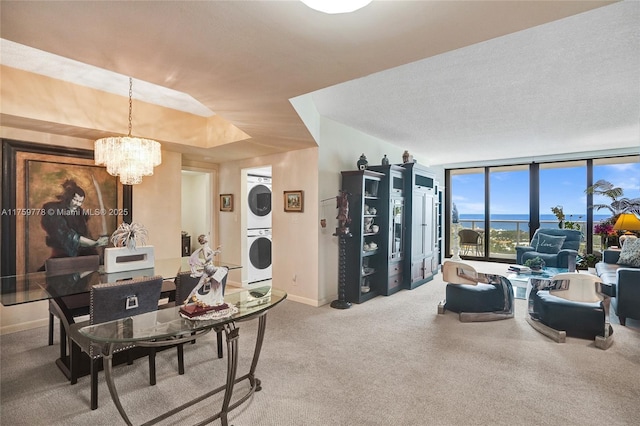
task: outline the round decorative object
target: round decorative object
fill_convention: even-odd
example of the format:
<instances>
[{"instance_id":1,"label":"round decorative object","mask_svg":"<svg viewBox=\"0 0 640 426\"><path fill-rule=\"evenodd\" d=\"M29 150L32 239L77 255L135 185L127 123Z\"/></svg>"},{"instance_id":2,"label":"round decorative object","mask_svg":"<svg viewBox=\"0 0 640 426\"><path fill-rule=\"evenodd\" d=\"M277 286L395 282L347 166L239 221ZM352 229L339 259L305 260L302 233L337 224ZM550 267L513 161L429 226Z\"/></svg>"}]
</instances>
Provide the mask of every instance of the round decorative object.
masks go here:
<instances>
[{"instance_id":1,"label":"round decorative object","mask_svg":"<svg viewBox=\"0 0 640 426\"><path fill-rule=\"evenodd\" d=\"M384 165L388 165L390 164L389 159L388 159L386 154L385 154L381 161L381 164Z\"/></svg>"},{"instance_id":2,"label":"round decorative object","mask_svg":"<svg viewBox=\"0 0 640 426\"><path fill-rule=\"evenodd\" d=\"M368 161L364 153L363 153L357 162L357 168L360 170L365 170L368 166Z\"/></svg>"}]
</instances>

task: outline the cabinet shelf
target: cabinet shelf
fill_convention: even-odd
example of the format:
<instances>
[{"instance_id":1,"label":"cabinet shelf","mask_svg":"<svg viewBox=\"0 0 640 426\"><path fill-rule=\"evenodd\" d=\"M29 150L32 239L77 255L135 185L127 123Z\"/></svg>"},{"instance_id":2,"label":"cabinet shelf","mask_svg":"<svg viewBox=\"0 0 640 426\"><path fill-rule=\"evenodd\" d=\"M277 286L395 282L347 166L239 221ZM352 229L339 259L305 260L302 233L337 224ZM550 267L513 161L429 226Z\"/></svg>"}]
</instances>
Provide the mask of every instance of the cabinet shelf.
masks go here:
<instances>
[{"instance_id":1,"label":"cabinet shelf","mask_svg":"<svg viewBox=\"0 0 640 426\"><path fill-rule=\"evenodd\" d=\"M373 270L365 272L363 272L361 276L363 277L367 277L372 275L376 273L377 272L374 268Z\"/></svg>"},{"instance_id":2,"label":"cabinet shelf","mask_svg":"<svg viewBox=\"0 0 640 426\"><path fill-rule=\"evenodd\" d=\"M363 257L366 257L374 255L378 253L379 251L380 250L366 251L363 250L362 253Z\"/></svg>"}]
</instances>

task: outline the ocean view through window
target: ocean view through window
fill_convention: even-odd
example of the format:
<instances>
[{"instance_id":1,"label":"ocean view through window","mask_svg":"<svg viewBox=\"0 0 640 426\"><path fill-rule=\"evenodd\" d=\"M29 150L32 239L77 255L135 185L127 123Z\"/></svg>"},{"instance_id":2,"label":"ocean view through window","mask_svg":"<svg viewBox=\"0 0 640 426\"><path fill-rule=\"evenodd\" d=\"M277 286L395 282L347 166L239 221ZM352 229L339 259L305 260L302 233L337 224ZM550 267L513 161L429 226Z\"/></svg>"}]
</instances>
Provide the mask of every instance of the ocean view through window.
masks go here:
<instances>
[{"instance_id":1,"label":"ocean view through window","mask_svg":"<svg viewBox=\"0 0 640 426\"><path fill-rule=\"evenodd\" d=\"M602 239L593 233L594 226L611 219L611 212L606 209L597 210L589 207L595 204L608 204L611 200L601 196L588 196L584 191L598 179L604 179L624 189L624 197L632 199L640 197L640 156L620 157L565 161L494 167L477 167L465 169L445 169L445 178L448 195L445 208L451 208L451 202L456 204L460 220L459 229L474 229L481 232L485 249L479 256L468 257L509 262L515 260L515 246L527 245L535 229L564 227L581 230L584 238L579 251L584 254L604 250ZM564 216L562 225L552 209L560 210ZM451 254L450 240L445 242L445 253ZM448 224L449 230L445 235L452 239L452 227Z\"/></svg>"}]
</instances>

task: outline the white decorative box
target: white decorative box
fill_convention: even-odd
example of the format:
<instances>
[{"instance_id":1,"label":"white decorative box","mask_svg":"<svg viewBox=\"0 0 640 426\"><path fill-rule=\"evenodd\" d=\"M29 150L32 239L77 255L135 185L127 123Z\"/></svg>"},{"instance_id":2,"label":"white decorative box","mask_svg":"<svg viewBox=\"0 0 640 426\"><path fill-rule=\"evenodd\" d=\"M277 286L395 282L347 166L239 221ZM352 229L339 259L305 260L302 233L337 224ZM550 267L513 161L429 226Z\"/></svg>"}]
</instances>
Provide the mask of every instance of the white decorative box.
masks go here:
<instances>
[{"instance_id":1,"label":"white decorative box","mask_svg":"<svg viewBox=\"0 0 640 426\"><path fill-rule=\"evenodd\" d=\"M126 247L119 247L105 248L104 253L104 271L107 273L153 268L154 266L154 246L140 246L133 249Z\"/></svg>"}]
</instances>

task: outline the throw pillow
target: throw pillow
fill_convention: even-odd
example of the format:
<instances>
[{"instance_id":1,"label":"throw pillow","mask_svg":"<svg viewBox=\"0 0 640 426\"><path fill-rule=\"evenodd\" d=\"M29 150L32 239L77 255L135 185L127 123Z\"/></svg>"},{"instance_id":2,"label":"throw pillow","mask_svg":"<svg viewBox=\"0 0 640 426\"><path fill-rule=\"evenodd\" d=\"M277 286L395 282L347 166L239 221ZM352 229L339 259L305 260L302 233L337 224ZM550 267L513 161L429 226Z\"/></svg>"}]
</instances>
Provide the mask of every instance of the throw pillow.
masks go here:
<instances>
[{"instance_id":1,"label":"throw pillow","mask_svg":"<svg viewBox=\"0 0 640 426\"><path fill-rule=\"evenodd\" d=\"M640 267L640 239L637 239L630 242L625 241L621 253L619 257L618 264L627 266L636 267Z\"/></svg>"},{"instance_id":2,"label":"throw pillow","mask_svg":"<svg viewBox=\"0 0 640 426\"><path fill-rule=\"evenodd\" d=\"M542 233L538 235L538 243L536 249L536 251L540 253L553 254L557 254L560 250L567 236L555 236Z\"/></svg>"}]
</instances>

